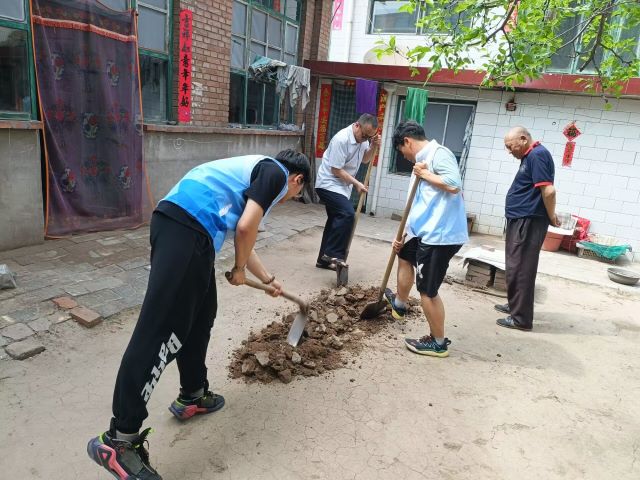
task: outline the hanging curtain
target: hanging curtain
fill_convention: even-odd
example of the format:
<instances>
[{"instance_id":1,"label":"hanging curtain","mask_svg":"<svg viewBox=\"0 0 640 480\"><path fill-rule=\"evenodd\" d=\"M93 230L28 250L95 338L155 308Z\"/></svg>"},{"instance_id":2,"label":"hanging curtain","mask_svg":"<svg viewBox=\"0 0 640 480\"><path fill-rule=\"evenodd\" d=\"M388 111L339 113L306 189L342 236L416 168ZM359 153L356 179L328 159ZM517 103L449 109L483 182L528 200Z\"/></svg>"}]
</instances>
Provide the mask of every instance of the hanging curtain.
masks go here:
<instances>
[{"instance_id":1,"label":"hanging curtain","mask_svg":"<svg viewBox=\"0 0 640 480\"><path fill-rule=\"evenodd\" d=\"M425 112L428 101L428 91L423 89L409 87L407 91L404 114L405 120L415 120L418 124L423 125L424 123Z\"/></svg>"},{"instance_id":2,"label":"hanging curtain","mask_svg":"<svg viewBox=\"0 0 640 480\"><path fill-rule=\"evenodd\" d=\"M120 12L109 9L96 0L33 0L32 24L34 36L34 52L44 132L47 167L46 232L47 236L60 236L75 233L137 226L145 221L150 198L143 163L143 140L135 18L133 10Z\"/></svg>"}]
</instances>

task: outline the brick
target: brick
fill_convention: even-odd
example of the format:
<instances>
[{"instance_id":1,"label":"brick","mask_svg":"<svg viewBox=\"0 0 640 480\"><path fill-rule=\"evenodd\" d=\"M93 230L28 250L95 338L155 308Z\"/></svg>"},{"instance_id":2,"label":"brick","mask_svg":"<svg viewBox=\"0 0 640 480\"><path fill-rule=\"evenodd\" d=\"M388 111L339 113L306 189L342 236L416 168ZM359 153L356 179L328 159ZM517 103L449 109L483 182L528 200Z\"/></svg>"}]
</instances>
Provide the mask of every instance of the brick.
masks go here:
<instances>
[{"instance_id":1,"label":"brick","mask_svg":"<svg viewBox=\"0 0 640 480\"><path fill-rule=\"evenodd\" d=\"M52 301L60 308L68 310L72 309L78 306L78 304L73 298L66 296L62 297L54 298Z\"/></svg>"},{"instance_id":2,"label":"brick","mask_svg":"<svg viewBox=\"0 0 640 480\"><path fill-rule=\"evenodd\" d=\"M0 318L0 330L10 325L16 324L15 319L7 315L1 315Z\"/></svg>"},{"instance_id":3,"label":"brick","mask_svg":"<svg viewBox=\"0 0 640 480\"><path fill-rule=\"evenodd\" d=\"M23 360L29 358L42 352L45 350L45 346L33 338L28 338L28 339L13 343L5 347L6 352L15 360Z\"/></svg>"},{"instance_id":4,"label":"brick","mask_svg":"<svg viewBox=\"0 0 640 480\"><path fill-rule=\"evenodd\" d=\"M92 328L102 322L102 317L96 312L87 308L82 306L78 306L73 309L69 312L74 320L80 324L88 328Z\"/></svg>"},{"instance_id":5,"label":"brick","mask_svg":"<svg viewBox=\"0 0 640 480\"><path fill-rule=\"evenodd\" d=\"M0 330L0 335L8 338L14 341L18 341L26 338L31 336L35 333L31 328L24 324L20 323L16 323L16 324L8 326Z\"/></svg>"},{"instance_id":6,"label":"brick","mask_svg":"<svg viewBox=\"0 0 640 480\"><path fill-rule=\"evenodd\" d=\"M45 332L48 331L51 325L51 322L48 317L44 317L39 319L38 319L28 323L28 326L32 329L37 333Z\"/></svg>"}]
</instances>

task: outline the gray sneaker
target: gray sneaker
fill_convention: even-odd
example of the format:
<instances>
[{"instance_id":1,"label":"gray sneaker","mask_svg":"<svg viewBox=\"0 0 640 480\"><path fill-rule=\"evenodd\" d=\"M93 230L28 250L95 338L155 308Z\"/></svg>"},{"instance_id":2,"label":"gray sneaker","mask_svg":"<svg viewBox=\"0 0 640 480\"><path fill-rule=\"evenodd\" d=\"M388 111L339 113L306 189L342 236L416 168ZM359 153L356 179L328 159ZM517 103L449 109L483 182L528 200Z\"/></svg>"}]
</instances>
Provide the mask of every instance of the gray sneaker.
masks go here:
<instances>
[{"instance_id":1,"label":"gray sneaker","mask_svg":"<svg viewBox=\"0 0 640 480\"><path fill-rule=\"evenodd\" d=\"M499 312L507 314L507 315L510 314L510 308L508 303L504 304L498 304L494 305L494 309Z\"/></svg>"}]
</instances>

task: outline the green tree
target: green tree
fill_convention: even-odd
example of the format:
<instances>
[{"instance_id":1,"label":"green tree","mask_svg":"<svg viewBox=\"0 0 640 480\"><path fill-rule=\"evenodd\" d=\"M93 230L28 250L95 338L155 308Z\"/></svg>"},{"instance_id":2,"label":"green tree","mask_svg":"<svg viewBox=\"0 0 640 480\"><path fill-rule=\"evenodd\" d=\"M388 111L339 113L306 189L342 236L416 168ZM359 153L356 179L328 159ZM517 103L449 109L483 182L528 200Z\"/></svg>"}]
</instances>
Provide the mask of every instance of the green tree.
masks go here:
<instances>
[{"instance_id":1,"label":"green tree","mask_svg":"<svg viewBox=\"0 0 640 480\"><path fill-rule=\"evenodd\" d=\"M401 10L411 13L419 9L417 25L424 34L424 43L407 51L398 52L395 36L387 42L379 41L378 56L394 52L406 55L413 67L426 62L431 65L430 76L444 68L457 70L472 68L485 72L484 86L502 85L508 87L539 77L546 71L562 69L585 75L580 81L585 83L589 89L614 94L620 94L626 79L639 76L638 41L640 33L640 0L410 0Z\"/></svg>"}]
</instances>

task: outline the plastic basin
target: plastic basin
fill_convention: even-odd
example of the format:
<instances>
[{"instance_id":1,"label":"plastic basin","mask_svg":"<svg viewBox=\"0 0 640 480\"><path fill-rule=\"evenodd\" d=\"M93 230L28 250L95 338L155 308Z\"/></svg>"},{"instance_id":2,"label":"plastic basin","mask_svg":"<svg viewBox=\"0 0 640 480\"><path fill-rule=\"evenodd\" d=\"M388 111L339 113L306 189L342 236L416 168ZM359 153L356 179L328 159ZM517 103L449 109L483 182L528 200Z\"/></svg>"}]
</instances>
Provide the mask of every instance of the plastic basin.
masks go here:
<instances>
[{"instance_id":1,"label":"plastic basin","mask_svg":"<svg viewBox=\"0 0 640 480\"><path fill-rule=\"evenodd\" d=\"M609 267L607 271L609 278L614 282L626 285L634 285L640 281L640 274L634 271L615 267Z\"/></svg>"}]
</instances>

